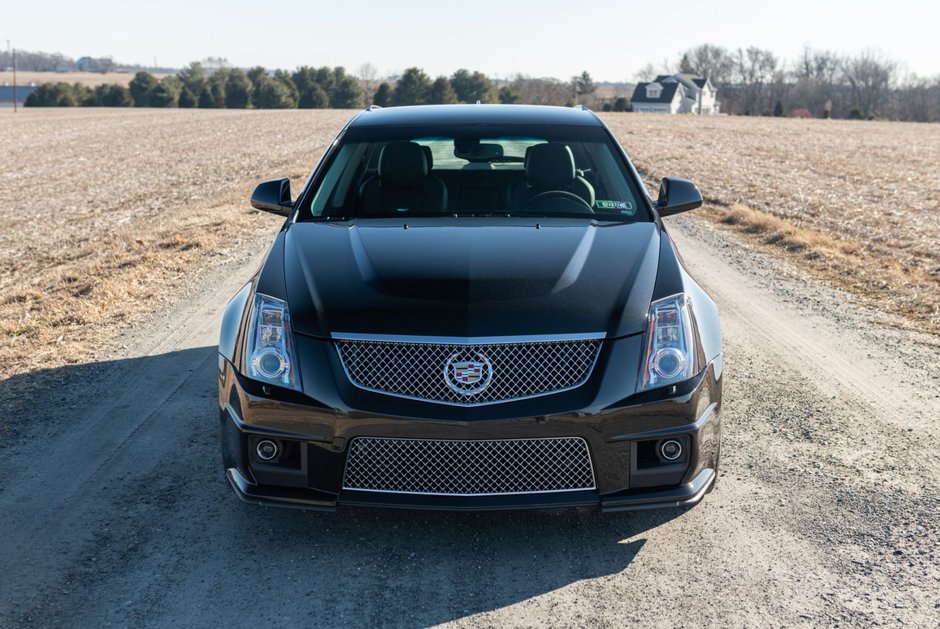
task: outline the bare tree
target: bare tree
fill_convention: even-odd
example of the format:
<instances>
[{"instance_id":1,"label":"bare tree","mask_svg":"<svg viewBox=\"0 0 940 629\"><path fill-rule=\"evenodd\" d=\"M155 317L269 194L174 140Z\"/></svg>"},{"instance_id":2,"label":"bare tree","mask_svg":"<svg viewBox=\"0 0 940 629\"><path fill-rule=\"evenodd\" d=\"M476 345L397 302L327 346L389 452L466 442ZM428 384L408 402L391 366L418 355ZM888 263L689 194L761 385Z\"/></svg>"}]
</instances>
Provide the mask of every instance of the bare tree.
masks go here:
<instances>
[{"instance_id":1,"label":"bare tree","mask_svg":"<svg viewBox=\"0 0 940 629\"><path fill-rule=\"evenodd\" d=\"M893 87L896 81L897 69L897 63L888 59L881 54L871 51L866 51L856 56L848 58L843 62L843 75L851 90L854 104L860 115L866 119L883 115L885 106L888 102L889 92Z\"/></svg>"},{"instance_id":2,"label":"bare tree","mask_svg":"<svg viewBox=\"0 0 940 629\"><path fill-rule=\"evenodd\" d=\"M510 90L516 98L516 102L528 104L549 105L560 105L573 104L572 97L572 90L570 85L553 78L534 78L519 74L510 82Z\"/></svg>"},{"instance_id":3,"label":"bare tree","mask_svg":"<svg viewBox=\"0 0 940 629\"><path fill-rule=\"evenodd\" d=\"M726 85L731 82L736 63L733 55L725 48L709 44L703 44L688 50L684 53L680 62L680 68L683 72L687 72L709 78L714 85Z\"/></svg>"},{"instance_id":4,"label":"bare tree","mask_svg":"<svg viewBox=\"0 0 940 629\"><path fill-rule=\"evenodd\" d=\"M658 75L668 75L673 74L671 67L664 61L659 64L648 63L642 67L635 73L633 78L637 82L653 82Z\"/></svg>"},{"instance_id":5,"label":"bare tree","mask_svg":"<svg viewBox=\"0 0 940 629\"><path fill-rule=\"evenodd\" d=\"M768 90L764 87L773 81L778 71L778 59L771 51L749 46L746 50L738 49L736 70L737 78L743 92L743 105L745 114L759 115L763 113L769 114L774 103L768 103Z\"/></svg>"},{"instance_id":6,"label":"bare tree","mask_svg":"<svg viewBox=\"0 0 940 629\"><path fill-rule=\"evenodd\" d=\"M789 90L789 98L792 108L804 108L810 111L813 115L826 117L831 114L835 101L838 105L835 110L840 111L844 108L841 103L842 99L838 87L839 72L842 65L842 59L838 54L827 50L816 50L806 47L800 57L795 62L792 74L793 82Z\"/></svg>"},{"instance_id":7,"label":"bare tree","mask_svg":"<svg viewBox=\"0 0 940 629\"><path fill-rule=\"evenodd\" d=\"M208 75L212 75L219 70L231 67L227 59L228 58L210 56L202 60L201 64Z\"/></svg>"},{"instance_id":8,"label":"bare tree","mask_svg":"<svg viewBox=\"0 0 940 629\"><path fill-rule=\"evenodd\" d=\"M371 104L372 96L377 88L378 82L378 69L372 64L367 62L360 65L356 72L356 76L359 82L362 91L367 101L366 105Z\"/></svg>"}]
</instances>

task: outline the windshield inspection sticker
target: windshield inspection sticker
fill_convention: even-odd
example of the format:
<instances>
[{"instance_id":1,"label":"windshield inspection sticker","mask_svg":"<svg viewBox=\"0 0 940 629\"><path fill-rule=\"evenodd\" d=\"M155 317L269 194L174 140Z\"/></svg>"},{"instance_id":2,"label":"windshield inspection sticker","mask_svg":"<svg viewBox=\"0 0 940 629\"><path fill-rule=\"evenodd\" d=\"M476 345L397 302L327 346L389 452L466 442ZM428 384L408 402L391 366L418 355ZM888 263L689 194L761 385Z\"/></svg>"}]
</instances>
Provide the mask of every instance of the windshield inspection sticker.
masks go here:
<instances>
[{"instance_id":1,"label":"windshield inspection sticker","mask_svg":"<svg viewBox=\"0 0 940 629\"><path fill-rule=\"evenodd\" d=\"M605 200L595 200L595 206L597 209L612 210L619 210L624 213L632 213L633 209L633 204L627 201Z\"/></svg>"}]
</instances>

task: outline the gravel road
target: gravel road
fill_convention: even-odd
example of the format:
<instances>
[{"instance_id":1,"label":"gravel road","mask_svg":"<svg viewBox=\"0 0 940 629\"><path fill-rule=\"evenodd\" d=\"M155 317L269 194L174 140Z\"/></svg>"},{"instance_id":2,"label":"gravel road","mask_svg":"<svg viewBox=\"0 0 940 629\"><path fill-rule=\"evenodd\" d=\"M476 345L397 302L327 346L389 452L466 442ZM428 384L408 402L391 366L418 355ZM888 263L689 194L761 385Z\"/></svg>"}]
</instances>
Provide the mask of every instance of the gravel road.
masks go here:
<instances>
[{"instance_id":1,"label":"gravel road","mask_svg":"<svg viewBox=\"0 0 940 629\"><path fill-rule=\"evenodd\" d=\"M366 625L749 626L937 626L940 619L940 430L940 342L904 330L885 315L852 304L845 295L816 284L786 263L749 250L735 239L692 217L666 219L689 268L716 300L722 313L726 348L723 468L715 491L693 509L603 515L592 510L461 514L347 509L324 515L244 505L236 500L224 480L218 451L215 380L217 328L222 304L250 274L259 258L245 258L213 276L120 341L122 354L104 362L63 367L66 384L41 396L11 420L12 433L0 446L0 626L297 626ZM2 384L14 388L31 377L24 374Z\"/></svg>"}]
</instances>

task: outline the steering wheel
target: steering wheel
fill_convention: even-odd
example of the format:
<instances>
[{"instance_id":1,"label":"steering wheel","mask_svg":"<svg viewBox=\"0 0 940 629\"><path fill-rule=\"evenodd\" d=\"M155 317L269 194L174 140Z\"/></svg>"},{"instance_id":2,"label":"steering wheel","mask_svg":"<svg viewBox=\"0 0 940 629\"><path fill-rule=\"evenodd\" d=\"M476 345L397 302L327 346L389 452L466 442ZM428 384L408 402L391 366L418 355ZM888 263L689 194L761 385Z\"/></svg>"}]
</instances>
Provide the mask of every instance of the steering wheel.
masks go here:
<instances>
[{"instance_id":1,"label":"steering wheel","mask_svg":"<svg viewBox=\"0 0 940 629\"><path fill-rule=\"evenodd\" d=\"M526 206L525 211L541 211L553 209L557 211L569 211L565 209L558 209L558 205L577 205L577 211L582 212L586 209L590 214L595 212L589 203L576 194L561 190L550 190L539 194L532 198Z\"/></svg>"}]
</instances>

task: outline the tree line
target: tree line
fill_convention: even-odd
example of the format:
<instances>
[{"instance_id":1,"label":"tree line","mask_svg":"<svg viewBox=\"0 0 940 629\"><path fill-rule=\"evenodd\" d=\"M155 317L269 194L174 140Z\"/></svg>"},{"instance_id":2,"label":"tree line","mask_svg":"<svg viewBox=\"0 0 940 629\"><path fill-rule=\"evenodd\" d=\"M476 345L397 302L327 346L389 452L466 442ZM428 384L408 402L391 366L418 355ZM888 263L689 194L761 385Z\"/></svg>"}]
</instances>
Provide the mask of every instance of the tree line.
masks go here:
<instances>
[{"instance_id":1,"label":"tree line","mask_svg":"<svg viewBox=\"0 0 940 629\"><path fill-rule=\"evenodd\" d=\"M149 72L138 72L128 86L103 84L94 88L77 84L49 83L41 85L26 101L26 106L106 106L232 108L359 108L371 103L382 106L459 103L519 103L553 105L586 104L600 110L630 111L629 92L599 97L596 84L587 71L566 81L520 75L508 80L494 81L481 72L460 69L449 76L431 77L418 67L407 68L395 81L378 81L376 68L366 63L353 75L341 67L301 67L292 72L256 67L246 71L228 67L224 59L213 58L193 63L177 73L159 79ZM723 114L878 119L940 122L940 76L931 79L902 74L898 63L871 51L847 56L824 50L806 49L798 59L787 61L768 50L755 47L732 50L706 43L685 51L675 63L649 64L634 78L646 82L661 74L687 73L708 77L717 90Z\"/></svg>"},{"instance_id":2,"label":"tree line","mask_svg":"<svg viewBox=\"0 0 940 629\"><path fill-rule=\"evenodd\" d=\"M708 43L686 50L675 64L648 65L635 77L641 81L650 81L658 74L689 73L707 77L717 89L722 112L740 115L784 115L825 118L888 119L927 122L940 121L940 77L926 78L904 73L897 62L879 53L866 51L853 55L844 55L828 50L805 48L799 58L786 60L765 49L754 47L730 49Z\"/></svg>"},{"instance_id":3,"label":"tree line","mask_svg":"<svg viewBox=\"0 0 940 629\"><path fill-rule=\"evenodd\" d=\"M206 64L195 62L175 74L159 78L148 72L138 71L128 85L104 84L93 88L85 85L62 82L41 84L26 100L26 106L49 107L85 106L127 107L238 108L278 109L301 108L360 108L367 104L383 106L465 103L519 103L569 105L592 100L597 86L587 71L565 83L556 79L519 76L498 85L482 72L459 69L450 76L431 77L418 67L407 68L394 82L376 80L375 68L365 63L354 77L341 66L332 68L303 66L292 72L255 67L247 71L226 67L223 59L209 59ZM621 96L605 108L626 111L629 101Z\"/></svg>"},{"instance_id":4,"label":"tree line","mask_svg":"<svg viewBox=\"0 0 940 629\"><path fill-rule=\"evenodd\" d=\"M357 79L347 74L344 68L316 68L304 66L291 73L283 70L268 72L264 67L255 67L246 71L236 68L206 66L195 61L176 74L159 78L146 71L137 72L128 85L106 84L95 87L62 82L42 84L26 99L25 106L80 106L194 108L328 108L360 108L363 103L363 94Z\"/></svg>"}]
</instances>

